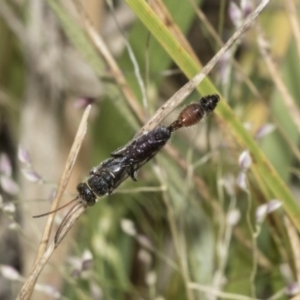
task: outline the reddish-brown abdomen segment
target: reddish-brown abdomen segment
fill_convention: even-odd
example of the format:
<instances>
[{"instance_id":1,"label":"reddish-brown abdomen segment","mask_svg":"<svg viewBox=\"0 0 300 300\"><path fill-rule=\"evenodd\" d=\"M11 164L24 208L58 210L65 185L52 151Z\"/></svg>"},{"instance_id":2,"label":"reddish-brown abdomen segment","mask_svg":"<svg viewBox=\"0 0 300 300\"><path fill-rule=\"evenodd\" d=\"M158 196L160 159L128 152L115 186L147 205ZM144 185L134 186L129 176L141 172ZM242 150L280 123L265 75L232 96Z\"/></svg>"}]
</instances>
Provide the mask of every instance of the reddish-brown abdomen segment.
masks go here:
<instances>
[{"instance_id":1,"label":"reddish-brown abdomen segment","mask_svg":"<svg viewBox=\"0 0 300 300\"><path fill-rule=\"evenodd\" d=\"M194 103L190 105L189 105L181 111L176 121L172 123L170 127L172 127L172 131L178 130L179 128L192 126L199 122L203 117L205 113L203 109L199 103Z\"/></svg>"},{"instance_id":2,"label":"reddish-brown abdomen segment","mask_svg":"<svg viewBox=\"0 0 300 300\"><path fill-rule=\"evenodd\" d=\"M188 127L194 125L207 115L211 113L215 108L220 98L217 94L213 94L201 98L198 102L195 102L185 107L181 112L178 117L169 127L172 133L173 132L183 127Z\"/></svg>"}]
</instances>

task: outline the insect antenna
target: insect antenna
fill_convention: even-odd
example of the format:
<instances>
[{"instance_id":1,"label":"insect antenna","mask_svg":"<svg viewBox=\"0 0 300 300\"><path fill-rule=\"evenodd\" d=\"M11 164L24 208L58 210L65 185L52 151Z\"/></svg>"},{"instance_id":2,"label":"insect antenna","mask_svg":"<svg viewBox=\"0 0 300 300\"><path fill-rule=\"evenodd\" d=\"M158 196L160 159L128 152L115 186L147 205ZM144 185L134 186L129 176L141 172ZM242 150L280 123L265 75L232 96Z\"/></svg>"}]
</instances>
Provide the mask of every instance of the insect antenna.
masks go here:
<instances>
[{"instance_id":1,"label":"insect antenna","mask_svg":"<svg viewBox=\"0 0 300 300\"><path fill-rule=\"evenodd\" d=\"M55 235L54 240L55 244L57 245L62 239L65 235L67 233L62 231L67 227L65 226L70 227L70 223L74 223L78 217L77 215L74 220L73 216L77 213L75 212L84 206L83 202L77 202L67 213L59 226ZM62 233L62 237L61 235Z\"/></svg>"},{"instance_id":2,"label":"insect antenna","mask_svg":"<svg viewBox=\"0 0 300 300\"><path fill-rule=\"evenodd\" d=\"M49 212L38 215L32 216L34 218L38 218L46 216L61 210L66 207L70 205L72 203L78 200L79 196L76 196L76 197L64 205L63 205L60 207L54 210L50 211Z\"/></svg>"}]
</instances>

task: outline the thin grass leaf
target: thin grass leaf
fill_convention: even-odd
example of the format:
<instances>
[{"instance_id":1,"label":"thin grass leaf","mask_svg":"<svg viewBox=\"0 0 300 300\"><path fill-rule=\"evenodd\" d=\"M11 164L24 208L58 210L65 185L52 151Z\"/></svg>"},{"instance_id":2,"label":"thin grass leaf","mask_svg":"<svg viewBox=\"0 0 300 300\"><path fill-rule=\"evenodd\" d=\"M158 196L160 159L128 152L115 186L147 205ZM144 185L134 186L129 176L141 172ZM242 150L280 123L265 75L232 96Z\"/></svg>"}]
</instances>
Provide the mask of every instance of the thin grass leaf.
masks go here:
<instances>
[{"instance_id":1,"label":"thin grass leaf","mask_svg":"<svg viewBox=\"0 0 300 300\"><path fill-rule=\"evenodd\" d=\"M251 168L254 173L257 182L263 181L271 191L274 197L282 200L284 209L290 217L299 231L300 229L300 208L289 189L280 177L249 133L245 129L240 121L223 99L215 112L229 128L243 148L248 148L253 158L254 162ZM192 78L198 71L197 64L181 46L175 38L153 11L146 1L125 0L148 29L170 55L179 67L186 75L188 78ZM219 93L219 92L207 76L196 89L202 94ZM269 1L265 0L260 3L260 11L256 10L246 19L253 18L255 20Z\"/></svg>"}]
</instances>

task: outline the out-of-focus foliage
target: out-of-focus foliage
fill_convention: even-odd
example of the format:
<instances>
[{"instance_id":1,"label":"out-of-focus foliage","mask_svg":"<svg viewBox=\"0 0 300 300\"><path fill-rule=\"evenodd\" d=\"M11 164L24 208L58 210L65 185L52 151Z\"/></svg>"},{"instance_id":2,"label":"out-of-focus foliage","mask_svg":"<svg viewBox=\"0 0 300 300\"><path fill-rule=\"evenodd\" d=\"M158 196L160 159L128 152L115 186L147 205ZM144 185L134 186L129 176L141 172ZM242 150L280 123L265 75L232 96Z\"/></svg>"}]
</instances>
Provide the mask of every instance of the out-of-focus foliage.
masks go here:
<instances>
[{"instance_id":1,"label":"out-of-focus foliage","mask_svg":"<svg viewBox=\"0 0 300 300\"><path fill-rule=\"evenodd\" d=\"M36 293L36 298L49 291L47 284L54 285L62 296L71 299L286 299L298 293L300 270L296 259L298 240L294 225L289 220L278 196L264 181L252 153L241 147L232 131L231 121L221 114L222 119L213 115L198 125L174 134L170 144L138 173L138 182L125 181L114 194L102 199L82 216L76 235L66 239L59 247L67 247L60 262L52 262L55 266L43 280L42 291ZM50 152L59 158L56 163L50 158L45 159L46 170L35 169L44 179L39 181L44 187L48 181L57 182L60 178L49 172L55 165L63 164L65 148L73 137L80 111L75 109L76 99L87 97L96 98L86 140L74 177L68 191L74 193L77 181L83 180L87 170L109 156L110 152L129 141L134 135L139 125L186 82L184 67L178 68L170 56L145 26L142 14L137 17L134 13L134 4L140 1L115 2L113 7L91 1L90 7L56 0L47 0L43 12L55 25L39 35L30 25L33 20L41 20L42 13L34 0L25 3L4 1L0 6L1 35L0 52L0 92L1 120L7 120L15 145L20 141L26 143L33 136L34 153L30 153L32 166ZM222 59L210 74L209 79L228 103L240 123L244 125L284 181L284 188L293 193L296 202L299 193L299 107L298 63L300 42L295 37L300 28L290 26L290 21L297 21L287 8L293 3L298 8L298 1L289 0L284 3L279 1L271 1L256 23ZM203 65L222 47L212 34L211 25L221 40L226 41L237 29L238 22L242 22L251 10L251 1L149 1L149 5L183 46L185 38ZM97 51L84 26L88 13L94 24L100 24L97 30L109 48L133 95L132 100L145 116L136 114L117 79L112 76L112 63ZM45 199L47 194L26 193L24 189L38 183L22 182L18 198L29 215L33 215L31 200ZM34 218L18 220L21 230L19 236L21 240L27 237L34 249L33 233L27 231L28 227L34 228L34 234L38 239L41 229ZM28 96L34 88L34 82L47 88L52 100L36 98L40 110L30 108ZM45 47L34 56L31 41L43 40ZM48 58L53 59L58 52L61 58L58 65L47 65ZM163 122L169 124L178 116L176 111ZM185 103L196 100L199 96L195 91ZM38 120L36 126L29 126L31 118ZM146 97L144 97L139 81L143 82ZM12 218L7 213L0 204L5 218ZM208 83L203 89L213 92ZM11 285L16 293L20 285ZM32 258L27 259L24 253L24 260L32 264ZM11 264L4 261L0 252L1 264ZM1 152L7 152L6 147L0 147ZM24 135L25 127L31 134ZM47 59L39 60L44 53ZM128 53L128 45L134 57ZM254 166L254 173L248 168Z\"/></svg>"}]
</instances>

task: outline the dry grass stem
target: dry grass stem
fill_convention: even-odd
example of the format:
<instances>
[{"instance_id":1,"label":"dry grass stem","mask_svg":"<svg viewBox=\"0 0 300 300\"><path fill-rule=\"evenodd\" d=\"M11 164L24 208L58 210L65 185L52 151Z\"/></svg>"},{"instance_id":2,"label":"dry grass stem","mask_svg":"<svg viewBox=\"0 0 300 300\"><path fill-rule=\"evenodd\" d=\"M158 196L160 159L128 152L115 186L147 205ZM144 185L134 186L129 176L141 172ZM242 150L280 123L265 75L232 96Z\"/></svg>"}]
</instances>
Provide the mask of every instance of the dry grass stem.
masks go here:
<instances>
[{"instance_id":1,"label":"dry grass stem","mask_svg":"<svg viewBox=\"0 0 300 300\"><path fill-rule=\"evenodd\" d=\"M37 263L31 273L27 278L23 286L16 299L17 300L25 300L30 299L37 279L40 273L47 262L51 256L55 248L54 240L49 246Z\"/></svg>"},{"instance_id":2,"label":"dry grass stem","mask_svg":"<svg viewBox=\"0 0 300 300\"><path fill-rule=\"evenodd\" d=\"M84 208L82 205L82 209L78 209L74 215L75 220L69 220L66 228L62 229L59 238L59 242L56 243L52 242L50 246L46 249L49 240L50 234L54 219L55 214L50 214L48 217L35 261L34 265L33 270L27 279L22 288L19 294L18 299L30 299L32 293L38 276L49 258L59 243L74 223L79 216L84 210ZM54 210L57 208L59 201L63 194L65 190L67 185L74 165L80 148L87 129L87 122L88 118L91 108L90 104L85 110L83 115L75 138L68 157L63 174L58 187L55 198L52 204L50 211ZM77 213L81 213L78 216Z\"/></svg>"},{"instance_id":3,"label":"dry grass stem","mask_svg":"<svg viewBox=\"0 0 300 300\"><path fill-rule=\"evenodd\" d=\"M16 300L30 299L32 293L34 289L35 284L39 275L50 258L54 251L77 220L85 210L86 206L84 206L80 201L72 210L72 215L66 222L57 235L55 239L50 244L34 267L31 273L26 280Z\"/></svg>"},{"instance_id":4,"label":"dry grass stem","mask_svg":"<svg viewBox=\"0 0 300 300\"><path fill-rule=\"evenodd\" d=\"M201 71L198 73L185 85L168 100L143 127L139 132L140 134L144 131L150 130L162 122L163 119L176 107L196 88L212 69L224 54L241 36L253 23L258 16L269 2L269 0L263 0L252 14L250 14L244 23ZM55 249L74 224L81 214L85 211L86 205L80 201L72 208L72 212L61 226L55 238L46 249L48 242L54 218L54 214L49 215L37 255L33 270L29 276L21 290L17 299L29 299L34 289L34 286L40 273ZM105 58L109 65L120 87L123 91L132 108L141 121L144 119L144 115L136 99L128 86L124 77L103 41L90 24L86 22L85 26L90 37L97 48ZM67 160L65 169L61 178L55 199L51 208L51 211L56 209L65 189L85 134L87 129L87 120L91 107L89 106L85 111L80 124L78 131ZM179 238L177 235L175 225L173 218L172 207L168 204L168 210L172 234L176 245L178 257L182 256L180 253ZM189 299L193 299L193 295L190 290L197 287L190 285L187 266L182 265L181 268L185 277ZM249 297L237 296L231 295L231 299L250 299ZM218 293L218 295L225 295L225 293ZM165 194L164 197L169 197ZM181 262L186 260L180 260Z\"/></svg>"},{"instance_id":5,"label":"dry grass stem","mask_svg":"<svg viewBox=\"0 0 300 300\"><path fill-rule=\"evenodd\" d=\"M169 114L179 105L183 102L186 97L190 95L193 90L197 87L212 69L221 58L228 49L240 38L242 34L246 32L269 2L269 0L263 0L260 4L247 18L243 24L224 45L199 73L198 73L180 89L164 104L160 107L154 115L142 128L139 132L140 134L144 131L149 131L162 122L163 119Z\"/></svg>"},{"instance_id":6,"label":"dry grass stem","mask_svg":"<svg viewBox=\"0 0 300 300\"><path fill-rule=\"evenodd\" d=\"M128 104L140 121L140 122L144 122L145 118L144 112L139 103L139 102L129 86L123 74L116 61L112 55L104 41L99 34L95 29L88 16L84 12L84 8L81 9L81 4L77 1L73 1L76 5L77 11L79 15L82 15L83 25L85 29L88 36L93 44L107 63L113 76L117 83L119 88L121 89L128 103Z\"/></svg>"},{"instance_id":7,"label":"dry grass stem","mask_svg":"<svg viewBox=\"0 0 300 300\"><path fill-rule=\"evenodd\" d=\"M257 25L258 41L259 48L271 76L278 90L281 95L284 104L288 110L292 120L296 126L298 131L300 132L300 111L295 102L292 96L283 80L280 74L280 72L272 56L269 48L268 43L265 38L261 27Z\"/></svg>"},{"instance_id":8,"label":"dry grass stem","mask_svg":"<svg viewBox=\"0 0 300 300\"><path fill-rule=\"evenodd\" d=\"M287 13L288 19L290 22L292 30L296 43L298 54L299 59L300 57L300 28L298 20L298 16L297 14L298 10L296 4L294 0L286 0L282 2L284 3Z\"/></svg>"},{"instance_id":9,"label":"dry grass stem","mask_svg":"<svg viewBox=\"0 0 300 300\"><path fill-rule=\"evenodd\" d=\"M15 14L13 11L5 1L0 1L0 15L1 17L9 27L10 29L17 37L22 44L25 49L28 44L28 40L24 24L20 22L20 20Z\"/></svg>"},{"instance_id":10,"label":"dry grass stem","mask_svg":"<svg viewBox=\"0 0 300 300\"><path fill-rule=\"evenodd\" d=\"M222 40L219 35L206 17L204 13L202 11L197 5L194 0L189 0L190 3L193 8L199 19L204 25L209 34L210 34L215 41L219 47L222 47L224 44ZM234 58L231 58L232 64L233 62L233 67L238 71L241 76L241 80L243 80L246 84L255 97L259 99L262 99L262 95L253 83L249 78L240 65Z\"/></svg>"},{"instance_id":11,"label":"dry grass stem","mask_svg":"<svg viewBox=\"0 0 300 300\"><path fill-rule=\"evenodd\" d=\"M91 107L90 104L85 110L80 123L77 133L67 159L64 171L61 178L56 194L51 207L50 211L57 209L60 200L65 190L67 185L74 165L82 143L85 135L86 134L88 117L90 113ZM50 233L54 220L55 214L50 214L48 217L39 248L36 260L37 261L41 256L44 252L49 240Z\"/></svg>"},{"instance_id":12,"label":"dry grass stem","mask_svg":"<svg viewBox=\"0 0 300 300\"><path fill-rule=\"evenodd\" d=\"M145 86L144 82L142 78L140 68L138 63L131 46L126 37L123 31L122 27L119 23L117 17L116 18L114 7L111 1L108 1L107 3L111 11L111 13L120 34L123 40L125 46L127 50L129 57L130 60L133 66L134 73L141 92L143 105L146 110L148 109L148 104Z\"/></svg>"}]
</instances>

